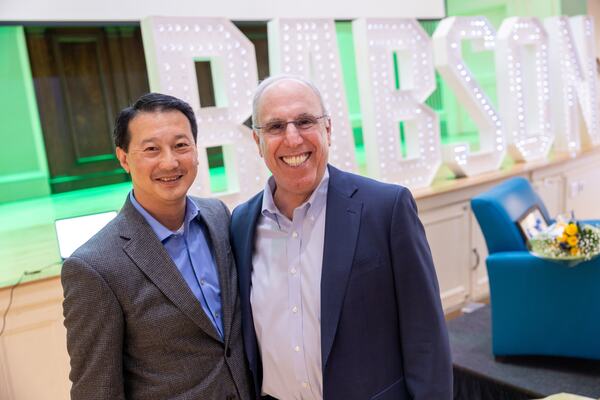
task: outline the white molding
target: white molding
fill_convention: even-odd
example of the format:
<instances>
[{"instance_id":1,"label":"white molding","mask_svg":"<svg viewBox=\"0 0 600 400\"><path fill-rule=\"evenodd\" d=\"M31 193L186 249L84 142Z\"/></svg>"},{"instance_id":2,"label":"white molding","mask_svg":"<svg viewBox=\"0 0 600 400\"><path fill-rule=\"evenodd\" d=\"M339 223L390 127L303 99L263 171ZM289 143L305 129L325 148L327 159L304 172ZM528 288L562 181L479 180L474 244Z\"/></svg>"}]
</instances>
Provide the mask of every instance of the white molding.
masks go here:
<instances>
[{"instance_id":1,"label":"white molding","mask_svg":"<svg viewBox=\"0 0 600 400\"><path fill-rule=\"evenodd\" d=\"M383 0L357 1L332 0L323 2L319 0L306 0L299 2L264 0L245 1L241 0L204 1L190 0L181 0L174 3L161 0L147 0L143 2L131 0L113 0L97 1L63 0L50 1L44 0L1 0L0 5L0 21L138 21L149 16L176 16L223 17L235 20L267 20L277 17L302 18L321 18L352 19L360 17L386 17L436 19L445 17L445 5L443 0L421 0L416 2L411 0L399 0L393 1Z\"/></svg>"}]
</instances>

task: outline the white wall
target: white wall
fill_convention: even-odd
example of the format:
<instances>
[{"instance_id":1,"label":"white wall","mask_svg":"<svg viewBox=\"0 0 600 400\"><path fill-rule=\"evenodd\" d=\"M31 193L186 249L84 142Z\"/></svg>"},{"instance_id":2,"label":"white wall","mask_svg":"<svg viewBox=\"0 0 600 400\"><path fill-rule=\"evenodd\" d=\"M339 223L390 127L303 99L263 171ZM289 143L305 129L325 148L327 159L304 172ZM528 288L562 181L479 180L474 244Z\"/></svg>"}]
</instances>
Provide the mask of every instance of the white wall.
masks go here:
<instances>
[{"instance_id":1,"label":"white wall","mask_svg":"<svg viewBox=\"0 0 600 400\"><path fill-rule=\"evenodd\" d=\"M284 0L178 0L172 1L158 0L0 0L0 21L135 21L151 15L166 16L186 16L225 17L232 20L266 20L276 17L353 19L359 17L397 17L420 18L440 18L445 17L444 0Z\"/></svg>"}]
</instances>

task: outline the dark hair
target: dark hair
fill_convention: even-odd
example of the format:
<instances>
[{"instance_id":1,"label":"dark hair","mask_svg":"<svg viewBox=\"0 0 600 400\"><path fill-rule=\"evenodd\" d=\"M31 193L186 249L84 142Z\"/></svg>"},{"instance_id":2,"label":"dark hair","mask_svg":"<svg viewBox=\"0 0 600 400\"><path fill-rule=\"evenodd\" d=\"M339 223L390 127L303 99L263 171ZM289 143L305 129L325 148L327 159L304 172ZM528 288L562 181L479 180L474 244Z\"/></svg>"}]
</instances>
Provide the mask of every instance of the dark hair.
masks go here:
<instances>
[{"instance_id":1,"label":"dark hair","mask_svg":"<svg viewBox=\"0 0 600 400\"><path fill-rule=\"evenodd\" d=\"M196 142L197 138L197 124L193 110L189 104L182 100L172 96L159 93L148 93L143 95L132 105L122 110L119 114L116 120L113 135L115 146L121 148L127 152L131 137L129 130L129 123L136 115L142 112L156 112L179 111L185 115L190 124L194 141Z\"/></svg>"}]
</instances>

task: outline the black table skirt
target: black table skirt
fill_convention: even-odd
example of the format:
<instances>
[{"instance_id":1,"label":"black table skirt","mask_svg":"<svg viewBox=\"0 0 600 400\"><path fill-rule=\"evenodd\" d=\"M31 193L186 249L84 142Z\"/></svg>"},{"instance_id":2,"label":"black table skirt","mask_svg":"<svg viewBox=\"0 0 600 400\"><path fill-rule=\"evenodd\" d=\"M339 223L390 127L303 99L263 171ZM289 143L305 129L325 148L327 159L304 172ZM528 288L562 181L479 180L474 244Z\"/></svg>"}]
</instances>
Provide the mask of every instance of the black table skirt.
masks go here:
<instances>
[{"instance_id":1,"label":"black table skirt","mask_svg":"<svg viewBox=\"0 0 600 400\"><path fill-rule=\"evenodd\" d=\"M528 356L494 358L492 353L491 334L491 315L489 305L472 313L464 315L448 322L448 326L454 369L455 399L463 400L515 400L547 397L553 394L565 392L593 398L600 398L600 361L558 357Z\"/></svg>"}]
</instances>

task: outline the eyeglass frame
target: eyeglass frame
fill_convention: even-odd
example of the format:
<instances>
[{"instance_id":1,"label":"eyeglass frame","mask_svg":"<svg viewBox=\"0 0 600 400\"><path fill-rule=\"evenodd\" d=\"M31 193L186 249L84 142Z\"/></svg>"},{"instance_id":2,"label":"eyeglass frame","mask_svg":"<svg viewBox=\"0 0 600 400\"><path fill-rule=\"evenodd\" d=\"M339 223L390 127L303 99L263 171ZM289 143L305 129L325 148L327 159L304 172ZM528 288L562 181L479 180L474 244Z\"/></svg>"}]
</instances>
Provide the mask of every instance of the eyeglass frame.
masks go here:
<instances>
[{"instance_id":1,"label":"eyeglass frame","mask_svg":"<svg viewBox=\"0 0 600 400\"><path fill-rule=\"evenodd\" d=\"M292 123L299 132L303 132L304 130L298 127L296 124L301 117L295 119L287 121L280 121L285 124L285 128L282 129L281 133L276 134L272 134L266 133L262 131L267 125L259 126L251 126L256 131L260 131L262 135L266 135L272 137L277 137L282 135L286 131L289 124ZM309 115L317 120L315 126L316 126L322 118L329 118L329 114L323 114L317 117ZM305 129L307 130L312 129L314 126L310 126L312 127Z\"/></svg>"}]
</instances>

